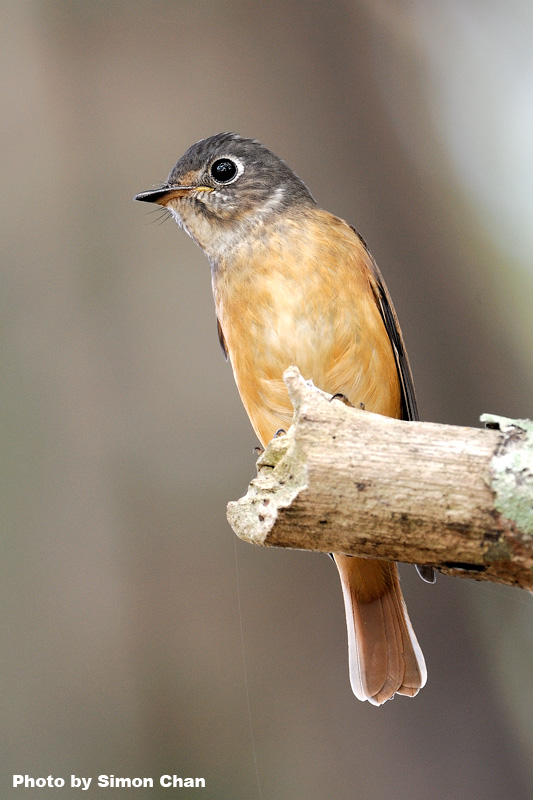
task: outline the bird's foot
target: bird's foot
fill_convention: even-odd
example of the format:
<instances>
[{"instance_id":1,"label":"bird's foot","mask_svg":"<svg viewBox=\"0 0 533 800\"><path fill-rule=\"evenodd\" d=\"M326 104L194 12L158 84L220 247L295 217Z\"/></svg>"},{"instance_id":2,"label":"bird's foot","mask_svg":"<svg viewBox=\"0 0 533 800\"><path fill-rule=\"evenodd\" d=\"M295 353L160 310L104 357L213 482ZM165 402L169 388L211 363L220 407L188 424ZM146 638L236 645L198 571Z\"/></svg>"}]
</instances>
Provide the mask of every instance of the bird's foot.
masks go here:
<instances>
[{"instance_id":1,"label":"bird's foot","mask_svg":"<svg viewBox=\"0 0 533 800\"><path fill-rule=\"evenodd\" d=\"M335 393L330 399L330 403L334 400L338 400L342 402L346 405L350 407L354 407L354 406L348 398L347 396L342 393Z\"/></svg>"}]
</instances>

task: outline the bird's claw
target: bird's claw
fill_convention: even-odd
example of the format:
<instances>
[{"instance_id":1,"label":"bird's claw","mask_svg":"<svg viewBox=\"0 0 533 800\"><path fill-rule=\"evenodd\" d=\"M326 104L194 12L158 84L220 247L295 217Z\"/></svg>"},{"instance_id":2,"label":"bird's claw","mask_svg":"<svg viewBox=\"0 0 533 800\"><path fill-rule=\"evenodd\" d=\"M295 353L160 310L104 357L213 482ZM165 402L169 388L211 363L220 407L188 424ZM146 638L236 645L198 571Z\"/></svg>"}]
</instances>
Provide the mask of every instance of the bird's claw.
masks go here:
<instances>
[{"instance_id":1,"label":"bird's claw","mask_svg":"<svg viewBox=\"0 0 533 800\"><path fill-rule=\"evenodd\" d=\"M352 408L355 407L351 402L347 396L342 393L336 393L331 397L330 402L334 400L338 400L342 402L347 406ZM364 407L364 404L359 404L363 407Z\"/></svg>"}]
</instances>

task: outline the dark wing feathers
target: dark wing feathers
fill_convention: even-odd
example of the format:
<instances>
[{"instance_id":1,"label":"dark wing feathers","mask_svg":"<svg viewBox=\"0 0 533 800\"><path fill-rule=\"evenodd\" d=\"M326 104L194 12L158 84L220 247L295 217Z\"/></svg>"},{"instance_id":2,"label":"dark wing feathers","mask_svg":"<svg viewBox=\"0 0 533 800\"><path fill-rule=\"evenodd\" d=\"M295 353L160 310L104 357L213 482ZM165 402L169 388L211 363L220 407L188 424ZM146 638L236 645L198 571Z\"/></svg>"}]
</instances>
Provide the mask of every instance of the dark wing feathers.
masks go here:
<instances>
[{"instance_id":1,"label":"dark wing feathers","mask_svg":"<svg viewBox=\"0 0 533 800\"><path fill-rule=\"evenodd\" d=\"M226 344L222 328L217 317L217 329L219 341L225 358L226 362L228 361L228 353Z\"/></svg>"},{"instance_id":2,"label":"dark wing feathers","mask_svg":"<svg viewBox=\"0 0 533 800\"><path fill-rule=\"evenodd\" d=\"M378 293L376 297L379 309L393 348L401 386L403 419L410 420L418 420L419 416L411 370L397 317L388 292L381 279L381 275L377 272L375 276L378 281Z\"/></svg>"},{"instance_id":3,"label":"dark wing feathers","mask_svg":"<svg viewBox=\"0 0 533 800\"><path fill-rule=\"evenodd\" d=\"M418 420L419 418L412 374L399 323L393 304L380 272L364 240L356 230L352 228L365 248L376 284L374 291L377 304L393 349L402 393L402 418L406 420Z\"/></svg>"}]
</instances>

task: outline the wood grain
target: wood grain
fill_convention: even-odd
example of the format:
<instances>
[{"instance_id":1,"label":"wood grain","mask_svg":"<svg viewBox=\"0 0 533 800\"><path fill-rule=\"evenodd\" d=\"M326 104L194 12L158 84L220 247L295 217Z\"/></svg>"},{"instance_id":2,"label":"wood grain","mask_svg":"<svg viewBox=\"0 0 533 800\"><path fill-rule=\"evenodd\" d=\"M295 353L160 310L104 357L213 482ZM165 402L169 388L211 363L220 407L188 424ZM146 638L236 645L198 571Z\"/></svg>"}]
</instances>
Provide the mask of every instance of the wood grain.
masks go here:
<instances>
[{"instance_id":1,"label":"wood grain","mask_svg":"<svg viewBox=\"0 0 533 800\"><path fill-rule=\"evenodd\" d=\"M246 496L228 505L228 520L239 537L255 544L342 553L434 566L442 572L533 589L533 512L533 458L530 440L520 421L503 420L503 430L463 427L397 420L347 406L304 381L296 367L290 367L284 376L295 411L293 423L286 435L273 439L257 461L258 475L251 483ZM501 493L502 468L510 481L512 502ZM521 465L513 480L514 464Z\"/></svg>"}]
</instances>

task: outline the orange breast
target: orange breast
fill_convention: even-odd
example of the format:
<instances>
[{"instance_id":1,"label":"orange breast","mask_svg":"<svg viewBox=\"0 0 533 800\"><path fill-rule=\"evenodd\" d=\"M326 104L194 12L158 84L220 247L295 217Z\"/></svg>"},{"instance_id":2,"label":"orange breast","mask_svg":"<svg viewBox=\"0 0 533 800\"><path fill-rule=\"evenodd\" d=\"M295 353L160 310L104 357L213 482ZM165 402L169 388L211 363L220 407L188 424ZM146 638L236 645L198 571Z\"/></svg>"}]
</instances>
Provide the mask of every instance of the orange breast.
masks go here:
<instances>
[{"instance_id":1,"label":"orange breast","mask_svg":"<svg viewBox=\"0 0 533 800\"><path fill-rule=\"evenodd\" d=\"M334 216L317 209L279 218L268 227L257 228L238 249L231 260L221 264L214 275L213 286L218 318L222 328L240 395L260 441L265 445L277 430L291 425L292 409L282 375L287 366L295 364L304 376L326 392L345 394L355 406L362 402L368 410L390 416L400 416L401 401L397 370L392 348L374 297L372 275L366 250L349 226Z\"/></svg>"}]
</instances>

